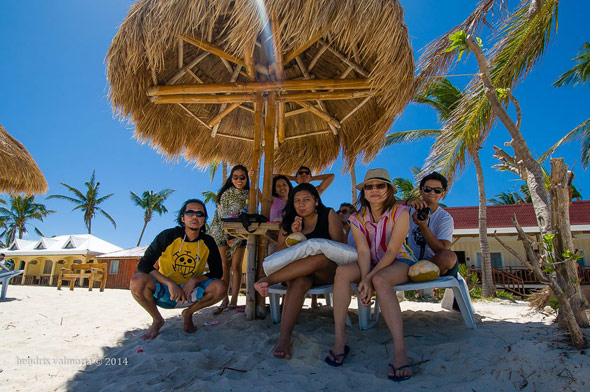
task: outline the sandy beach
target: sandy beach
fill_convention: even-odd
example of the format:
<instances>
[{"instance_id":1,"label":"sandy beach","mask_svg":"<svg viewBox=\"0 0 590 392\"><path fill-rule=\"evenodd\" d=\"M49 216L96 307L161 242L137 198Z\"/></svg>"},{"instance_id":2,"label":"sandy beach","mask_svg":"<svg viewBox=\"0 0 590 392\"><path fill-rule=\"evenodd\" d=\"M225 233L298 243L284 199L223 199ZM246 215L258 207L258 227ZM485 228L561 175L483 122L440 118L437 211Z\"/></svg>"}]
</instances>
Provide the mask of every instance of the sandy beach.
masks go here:
<instances>
[{"instance_id":1,"label":"sandy beach","mask_svg":"<svg viewBox=\"0 0 590 392\"><path fill-rule=\"evenodd\" d=\"M590 374L588 352L569 349L566 336L552 323L554 315L531 311L526 302L474 302L479 327L475 331L466 329L459 313L442 310L439 303L402 301L406 341L414 373L410 380L397 384L387 379L387 363L391 362L391 338L382 319L373 330L358 331L355 311L351 305L351 317L354 327L349 330L351 353L341 368L328 367L323 360L332 343L333 331L331 307L313 311L306 306L295 329L292 360L274 359L270 354L280 330L269 318L248 323L243 314L229 309L216 317L209 308L193 316L199 330L193 336L183 333L180 310L163 310L166 323L159 337L148 343L139 338L150 322L149 316L135 303L128 290L87 291L83 289L57 291L50 287L10 286L6 301L0 303L0 326L2 345L0 360L0 391L38 390L43 391L157 391L180 390L217 391L321 391L352 390L377 391L394 388L398 390L511 391L581 391L590 389ZM213 320L219 320L217 325L203 326Z\"/></svg>"}]
</instances>

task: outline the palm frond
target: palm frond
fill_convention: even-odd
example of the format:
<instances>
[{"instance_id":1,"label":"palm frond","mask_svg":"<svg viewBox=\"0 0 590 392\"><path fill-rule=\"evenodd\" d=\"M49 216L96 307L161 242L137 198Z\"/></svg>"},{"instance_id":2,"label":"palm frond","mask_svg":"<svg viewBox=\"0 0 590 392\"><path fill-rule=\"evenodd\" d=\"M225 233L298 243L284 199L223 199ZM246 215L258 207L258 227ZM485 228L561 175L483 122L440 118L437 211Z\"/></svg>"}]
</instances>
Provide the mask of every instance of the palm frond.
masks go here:
<instances>
[{"instance_id":1,"label":"palm frond","mask_svg":"<svg viewBox=\"0 0 590 392\"><path fill-rule=\"evenodd\" d=\"M418 130L412 130L396 132L386 135L383 147L394 145L395 144L408 143L425 138L425 137L434 136L438 135L441 131L438 129L422 129Z\"/></svg>"},{"instance_id":2,"label":"palm frond","mask_svg":"<svg viewBox=\"0 0 590 392\"><path fill-rule=\"evenodd\" d=\"M560 76L557 81L553 83L553 86L558 87L562 87L572 84L570 85L576 86L580 84L584 84L590 81L590 42L586 41L578 52L578 56L571 60L576 62L575 66Z\"/></svg>"},{"instance_id":3,"label":"palm frond","mask_svg":"<svg viewBox=\"0 0 590 392\"><path fill-rule=\"evenodd\" d=\"M116 230L116 223L114 219L105 211L102 208L96 207L97 210L112 223Z\"/></svg>"},{"instance_id":4,"label":"palm frond","mask_svg":"<svg viewBox=\"0 0 590 392\"><path fill-rule=\"evenodd\" d=\"M582 140L581 154L583 167L587 169L590 159L590 118L589 118L569 132L545 152L539 159L540 163L546 160L562 145L572 141L577 138Z\"/></svg>"}]
</instances>

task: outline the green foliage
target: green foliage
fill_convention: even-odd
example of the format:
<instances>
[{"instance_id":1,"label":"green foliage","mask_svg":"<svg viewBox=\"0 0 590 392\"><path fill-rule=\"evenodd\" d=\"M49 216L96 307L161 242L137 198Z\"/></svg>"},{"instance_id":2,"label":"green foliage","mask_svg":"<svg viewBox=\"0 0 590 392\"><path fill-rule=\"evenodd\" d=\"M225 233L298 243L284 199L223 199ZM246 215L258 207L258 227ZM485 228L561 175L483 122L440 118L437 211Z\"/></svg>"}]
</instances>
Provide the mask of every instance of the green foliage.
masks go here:
<instances>
[{"instance_id":1,"label":"green foliage","mask_svg":"<svg viewBox=\"0 0 590 392\"><path fill-rule=\"evenodd\" d=\"M576 62L576 64L573 68L561 75L557 81L553 83L553 86L558 87L563 87L571 84L575 86L582 84L590 83L590 42L587 41L583 44L578 53L578 56L577 56L571 60Z\"/></svg>"},{"instance_id":2,"label":"green foliage","mask_svg":"<svg viewBox=\"0 0 590 392\"><path fill-rule=\"evenodd\" d=\"M496 92L500 100L507 100L508 98L508 90L503 88L496 88Z\"/></svg>"},{"instance_id":3,"label":"green foliage","mask_svg":"<svg viewBox=\"0 0 590 392\"><path fill-rule=\"evenodd\" d=\"M503 290L496 290L494 294L495 297L498 298L502 299L506 299L514 301L513 294L505 291Z\"/></svg>"},{"instance_id":4,"label":"green foliage","mask_svg":"<svg viewBox=\"0 0 590 392\"><path fill-rule=\"evenodd\" d=\"M572 252L568 249L562 255L563 258L565 259L569 259L578 260L583 258L583 255Z\"/></svg>"},{"instance_id":5,"label":"green foliage","mask_svg":"<svg viewBox=\"0 0 590 392\"><path fill-rule=\"evenodd\" d=\"M215 202L217 198L217 194L215 192L209 191L204 191L203 190L202 195L204 198L204 203L213 202Z\"/></svg>"},{"instance_id":6,"label":"green foliage","mask_svg":"<svg viewBox=\"0 0 590 392\"><path fill-rule=\"evenodd\" d=\"M34 196L22 196L10 196L7 204L3 199L1 204L8 205L8 207L0 207L0 221L4 230L0 235L4 237L7 246L14 241L18 232L18 238L22 239L24 233L27 233L27 226L31 220L38 220L42 221L46 216L56 212L52 210L48 210L44 204L35 202ZM43 235L36 226L34 230L39 236Z\"/></svg>"},{"instance_id":7,"label":"green foliage","mask_svg":"<svg viewBox=\"0 0 590 392\"><path fill-rule=\"evenodd\" d=\"M482 288L480 287L475 287L471 290L470 291L470 297L473 299L481 299L482 297Z\"/></svg>"},{"instance_id":8,"label":"green foliage","mask_svg":"<svg viewBox=\"0 0 590 392\"><path fill-rule=\"evenodd\" d=\"M446 49L441 52L446 53L452 52L456 50L458 54L458 58L457 61L460 61L464 53L469 54L469 49L467 45L467 35L465 31L461 30L453 33L448 37L451 42L450 46ZM476 37L476 41L479 47L483 47L482 39Z\"/></svg>"},{"instance_id":9,"label":"green foliage","mask_svg":"<svg viewBox=\"0 0 590 392\"><path fill-rule=\"evenodd\" d=\"M98 212L109 220L116 229L116 221L105 211L98 206L115 194L111 193L102 197L99 197L99 190L100 182L96 182L95 171L93 171L90 180L84 183L86 188L84 192L67 184L60 182L60 184L73 194L74 197L63 195L51 195L46 198L49 199L59 199L69 201L76 205L72 210L81 210L84 215L84 222L88 230L88 233L91 234L91 226L92 220Z\"/></svg>"},{"instance_id":10,"label":"green foliage","mask_svg":"<svg viewBox=\"0 0 590 392\"><path fill-rule=\"evenodd\" d=\"M554 297L553 297L549 299L549 305L552 309L557 310L559 309L559 304L558 300Z\"/></svg>"}]
</instances>

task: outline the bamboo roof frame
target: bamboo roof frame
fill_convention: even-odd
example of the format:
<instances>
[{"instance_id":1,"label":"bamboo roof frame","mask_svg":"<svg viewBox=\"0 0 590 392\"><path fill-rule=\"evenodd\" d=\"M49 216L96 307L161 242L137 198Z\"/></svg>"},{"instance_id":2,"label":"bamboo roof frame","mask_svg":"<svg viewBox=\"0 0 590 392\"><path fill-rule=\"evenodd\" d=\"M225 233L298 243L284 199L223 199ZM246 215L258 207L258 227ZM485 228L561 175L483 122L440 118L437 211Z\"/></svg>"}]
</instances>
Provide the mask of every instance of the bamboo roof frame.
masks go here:
<instances>
[{"instance_id":1,"label":"bamboo roof frame","mask_svg":"<svg viewBox=\"0 0 590 392\"><path fill-rule=\"evenodd\" d=\"M12 194L20 193L31 194L41 194L47 192L48 186L45 178L33 158L22 144L7 132L4 127L0 124L0 192L4 192Z\"/></svg>"},{"instance_id":2,"label":"bamboo roof frame","mask_svg":"<svg viewBox=\"0 0 590 392\"><path fill-rule=\"evenodd\" d=\"M385 133L414 93L414 61L399 0L356 0L328 3L317 0L264 0L268 19L260 18L254 0L211 0L196 4L180 1L140 0L134 5L114 39L107 55L107 73L110 84L109 96L116 114L135 123L135 136L172 159L182 157L202 168L212 161L250 162L253 151L238 144L253 141L254 104L257 93L263 93L263 106L269 93L276 92L275 163L278 170L291 172L301 164L320 170L330 164L342 151L346 160L353 163L359 155L367 162L380 150ZM190 143L198 138L201 149ZM270 30L272 39L261 33Z\"/></svg>"}]
</instances>

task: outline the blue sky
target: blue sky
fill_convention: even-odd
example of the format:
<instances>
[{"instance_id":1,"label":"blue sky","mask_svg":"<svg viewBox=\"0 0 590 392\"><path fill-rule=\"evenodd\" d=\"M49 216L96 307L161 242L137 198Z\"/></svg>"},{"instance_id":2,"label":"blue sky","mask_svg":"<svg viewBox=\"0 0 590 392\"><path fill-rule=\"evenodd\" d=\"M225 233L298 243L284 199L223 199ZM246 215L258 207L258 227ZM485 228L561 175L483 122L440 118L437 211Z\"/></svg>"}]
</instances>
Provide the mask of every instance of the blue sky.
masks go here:
<instances>
[{"instance_id":1,"label":"blue sky","mask_svg":"<svg viewBox=\"0 0 590 392\"><path fill-rule=\"evenodd\" d=\"M0 123L29 149L49 183L49 194L63 194L67 191L58 183L63 182L81 189L95 169L102 193L116 193L103 206L117 222L117 230L105 218L98 216L93 222L93 234L122 247L130 247L136 244L143 222L143 211L130 202L129 191L176 189L166 204L170 213L153 219L148 226L142 243L148 243L161 230L173 225L174 213L186 198L201 197L201 191L216 190L221 186L220 175L210 185L209 176L185 162L169 162L148 146L139 144L132 136L133 126L114 118L107 96L104 58L113 37L133 2L124 0L2 0L0 4L0 73L4 78L0 92ZM590 40L587 17L590 12L590 1L564 2L560 4L558 33L553 37L544 57L527 79L516 88L514 94L521 103L523 114L522 132L536 155L541 154L565 133L590 116L590 89L586 87L554 89L551 84L562 73L573 66L572 60L584 41ZM476 5L476 0L402 0L416 58L424 45L462 21ZM433 141L427 141L387 148L369 165L357 164L357 179L361 181L367 169L373 167L386 167L392 176L411 178L411 166L421 166ZM47 236L86 233L81 212L72 211L73 205L62 200L46 200L43 195L36 198L58 212L39 222L32 222ZM490 168L496 162L492 156L492 145L501 145L510 138L502 125L497 125L486 142L481 154L488 198L502 191L516 189L519 185L514 176ZM454 185L445 202L449 206L477 206L477 190L474 171L471 164ZM439 127L433 110L411 103L391 128L397 130ZM350 197L350 177L341 172L342 161L335 161L331 171L338 175L323 197L325 204L336 207ZM559 149L556 155L565 157L568 166L575 162L576 184L585 198L590 197L590 172L582 170L579 163L579 144L575 142ZM476 68L472 55L455 73L473 73ZM462 87L470 80L466 77L454 77L451 82ZM209 205L211 217L214 205Z\"/></svg>"}]
</instances>

